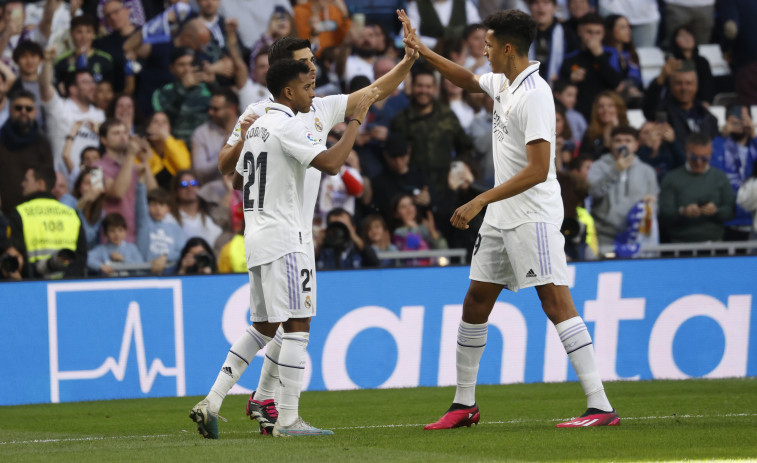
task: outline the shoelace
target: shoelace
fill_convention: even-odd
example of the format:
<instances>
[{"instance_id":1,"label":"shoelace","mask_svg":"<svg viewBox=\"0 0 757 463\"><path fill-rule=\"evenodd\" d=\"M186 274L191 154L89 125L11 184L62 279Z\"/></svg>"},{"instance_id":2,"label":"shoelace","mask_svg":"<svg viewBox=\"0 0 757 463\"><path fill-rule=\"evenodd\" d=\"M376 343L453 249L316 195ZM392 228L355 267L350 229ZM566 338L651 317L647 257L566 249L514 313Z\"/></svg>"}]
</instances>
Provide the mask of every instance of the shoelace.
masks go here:
<instances>
[{"instance_id":1,"label":"shoelace","mask_svg":"<svg viewBox=\"0 0 757 463\"><path fill-rule=\"evenodd\" d=\"M272 418L277 419L278 417L278 411L274 402L271 402L271 403L265 406L265 412Z\"/></svg>"}]
</instances>

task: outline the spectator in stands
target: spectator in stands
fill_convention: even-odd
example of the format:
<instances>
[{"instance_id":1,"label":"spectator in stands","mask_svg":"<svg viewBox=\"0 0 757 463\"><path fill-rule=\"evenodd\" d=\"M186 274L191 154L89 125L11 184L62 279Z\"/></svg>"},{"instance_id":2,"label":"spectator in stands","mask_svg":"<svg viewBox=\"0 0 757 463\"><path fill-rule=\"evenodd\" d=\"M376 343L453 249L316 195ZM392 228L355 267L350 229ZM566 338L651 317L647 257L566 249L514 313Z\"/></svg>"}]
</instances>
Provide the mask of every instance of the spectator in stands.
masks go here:
<instances>
[{"instance_id":1,"label":"spectator in stands","mask_svg":"<svg viewBox=\"0 0 757 463\"><path fill-rule=\"evenodd\" d=\"M403 193L393 198L392 203L393 220L395 224L392 237L392 241L399 251L408 250L447 249L448 245L446 240L436 228L433 214L431 210L427 210L425 216L421 215L414 203L411 195ZM405 263L409 265L429 265L431 261L427 259L416 259Z\"/></svg>"},{"instance_id":2,"label":"spectator in stands","mask_svg":"<svg viewBox=\"0 0 757 463\"><path fill-rule=\"evenodd\" d=\"M304 2L299 2L293 8L294 23L299 37L305 39L310 39L315 55L319 57L324 49L342 44L352 24L348 10L344 0L309 0Z\"/></svg>"},{"instance_id":3,"label":"spectator in stands","mask_svg":"<svg viewBox=\"0 0 757 463\"><path fill-rule=\"evenodd\" d=\"M380 263L372 246L361 238L356 231L352 216L345 209L337 208L331 210L327 216L327 225L324 237L324 241L317 258L317 268L350 268L377 267Z\"/></svg>"},{"instance_id":4,"label":"spectator in stands","mask_svg":"<svg viewBox=\"0 0 757 463\"><path fill-rule=\"evenodd\" d=\"M233 188L232 183L234 175L232 173L205 184L199 189L197 195L203 203L208 215L223 231L214 244L213 249L217 251L219 270L221 266L222 249L230 239L243 232L244 223L242 205L242 192ZM233 258L234 263L238 262L237 258Z\"/></svg>"},{"instance_id":5,"label":"spectator in stands","mask_svg":"<svg viewBox=\"0 0 757 463\"><path fill-rule=\"evenodd\" d=\"M627 106L640 108L643 96L643 87L638 56L631 35L631 27L626 17L619 15L610 15L605 18L605 36L603 43L610 53L610 63L617 72L621 75L622 81L615 90L622 95Z\"/></svg>"},{"instance_id":6,"label":"spectator in stands","mask_svg":"<svg viewBox=\"0 0 757 463\"><path fill-rule=\"evenodd\" d=\"M268 26L264 33L254 42L250 48L249 61L249 76L255 80L256 73L255 69L256 65L255 61L264 49L266 54L271 45L278 39L288 36L297 35L294 26L294 20L291 12L282 6L275 6L273 13L268 21Z\"/></svg>"},{"instance_id":7,"label":"spectator in stands","mask_svg":"<svg viewBox=\"0 0 757 463\"><path fill-rule=\"evenodd\" d=\"M44 46L50 34L50 28L54 11L52 8L46 8L39 27L27 29L25 26L26 17L25 8L25 2L18 0L10 0L5 2L2 11L2 17L0 23L0 58L6 65L11 65L13 51L18 44L27 41L32 41Z\"/></svg>"},{"instance_id":8,"label":"spectator in stands","mask_svg":"<svg viewBox=\"0 0 757 463\"><path fill-rule=\"evenodd\" d=\"M404 193L411 194L414 202L418 206L425 209L430 207L431 201L429 182L423 170L416 167L410 167L411 151L404 136L398 133L390 133L384 143L382 152L386 168L383 172L371 180L374 207L387 219L391 219L393 213L391 209L391 200L399 194Z\"/></svg>"},{"instance_id":9,"label":"spectator in stands","mask_svg":"<svg viewBox=\"0 0 757 463\"><path fill-rule=\"evenodd\" d=\"M752 174L741 186L738 191L736 199L736 204L753 215L753 220L749 238L751 240L757 240L757 169L753 169Z\"/></svg>"},{"instance_id":10,"label":"spectator in stands","mask_svg":"<svg viewBox=\"0 0 757 463\"><path fill-rule=\"evenodd\" d=\"M468 250L467 261L470 262L480 226L483 222L484 214L480 214L473 218L469 224L469 229L461 230L452 226L449 219L457 209L488 189L476 183L476 171L473 161L469 158L464 157L451 162L447 180L447 187L438 201L434 216L439 226L439 231L446 240L449 248L460 248Z\"/></svg>"},{"instance_id":11,"label":"spectator in stands","mask_svg":"<svg viewBox=\"0 0 757 463\"><path fill-rule=\"evenodd\" d=\"M0 125L4 124L7 120L9 116L9 101L7 97L9 95L9 91L15 82L16 78L12 70L6 65L0 61Z\"/></svg>"},{"instance_id":12,"label":"spectator in stands","mask_svg":"<svg viewBox=\"0 0 757 463\"><path fill-rule=\"evenodd\" d=\"M171 191L172 195L171 210L172 216L181 227L188 238L199 237L210 243L214 243L223 231L212 219L209 215L204 201L198 195L199 183L193 172L189 170L178 171L173 180Z\"/></svg>"},{"instance_id":13,"label":"spectator in stands","mask_svg":"<svg viewBox=\"0 0 757 463\"><path fill-rule=\"evenodd\" d=\"M558 170L563 170L571 160L577 153L577 145L573 140L570 124L568 124L565 108L559 101L555 101L556 127L555 149L556 157L556 161L559 161Z\"/></svg>"},{"instance_id":14,"label":"spectator in stands","mask_svg":"<svg viewBox=\"0 0 757 463\"><path fill-rule=\"evenodd\" d=\"M418 25L418 33L420 40L430 48L434 48L440 39L451 37L461 38L467 25L481 23L481 18L473 1L469 0L416 0L408 3L406 11L412 24Z\"/></svg>"},{"instance_id":15,"label":"spectator in stands","mask_svg":"<svg viewBox=\"0 0 757 463\"><path fill-rule=\"evenodd\" d=\"M364 181L360 171L359 157L356 152L352 149L338 175L322 175L318 204L321 212L321 218L325 222L327 213L336 208L340 208L346 210L351 216L355 217L356 213L356 199L362 196L364 189Z\"/></svg>"},{"instance_id":16,"label":"spectator in stands","mask_svg":"<svg viewBox=\"0 0 757 463\"><path fill-rule=\"evenodd\" d=\"M0 236L0 281L22 281L22 271L25 261L22 253L17 250L5 236ZM7 224L3 224L3 232L7 228Z\"/></svg>"},{"instance_id":17,"label":"spectator in stands","mask_svg":"<svg viewBox=\"0 0 757 463\"><path fill-rule=\"evenodd\" d=\"M721 134L713 140L711 166L724 171L728 178L735 194L747 179L751 177L757 161L757 140L753 121L748 107L740 105L731 105L728 109L728 114L726 122ZM751 213L737 205L734 218L726 223L725 241L739 241L748 239L751 231L752 220Z\"/></svg>"},{"instance_id":18,"label":"spectator in stands","mask_svg":"<svg viewBox=\"0 0 757 463\"><path fill-rule=\"evenodd\" d=\"M58 57L55 64L55 79L60 84L66 82L68 75L84 69L88 70L96 83L103 81L113 82L114 72L113 58L108 53L93 47L97 27L95 19L87 14L72 17L70 28L74 48ZM65 95L66 88L59 85L58 89Z\"/></svg>"},{"instance_id":19,"label":"spectator in stands","mask_svg":"<svg viewBox=\"0 0 757 463\"><path fill-rule=\"evenodd\" d=\"M718 121L696 97L698 90L697 74L691 61L679 61L674 58L669 58L663 67L660 75L649 84L644 98L644 114L647 120L659 120L658 111L664 113L661 119L666 119L675 131L678 142L683 146L689 134L695 132L702 134L710 139L714 138L718 133ZM670 89L665 89L666 83Z\"/></svg>"},{"instance_id":20,"label":"spectator in stands","mask_svg":"<svg viewBox=\"0 0 757 463\"><path fill-rule=\"evenodd\" d=\"M610 52L603 47L604 27L602 18L598 14L590 13L579 19L578 34L581 40L581 50L566 54L560 70L560 77L575 84L578 90L578 97L576 108L587 120L590 116L591 106L597 94L604 90L615 90L622 81L621 75L610 64Z\"/></svg>"},{"instance_id":21,"label":"spectator in stands","mask_svg":"<svg viewBox=\"0 0 757 463\"><path fill-rule=\"evenodd\" d=\"M222 0L220 7L220 12L223 16L231 18L238 18L240 24L244 24L244 27L239 28L238 32L242 43L245 48L254 49L254 42L260 38L260 32L266 30L272 17L277 10L282 9L291 16L292 10L291 2L288 0L272 0L260 1L238 0Z\"/></svg>"},{"instance_id":22,"label":"spectator in stands","mask_svg":"<svg viewBox=\"0 0 757 463\"><path fill-rule=\"evenodd\" d=\"M658 30L661 16L658 5L658 0L599 0L599 14L606 18L613 16L624 16L631 27L629 41L638 47L653 47L657 42ZM607 28L608 35L611 29Z\"/></svg>"},{"instance_id":23,"label":"spectator in stands","mask_svg":"<svg viewBox=\"0 0 757 463\"><path fill-rule=\"evenodd\" d=\"M542 62L538 73L551 85L559 76L559 71L566 53L578 50L580 46L579 38L571 31L565 29L555 16L557 5L556 0L528 0L530 12L537 24L536 36L529 50L529 59Z\"/></svg>"},{"instance_id":24,"label":"spectator in stands","mask_svg":"<svg viewBox=\"0 0 757 463\"><path fill-rule=\"evenodd\" d=\"M238 98L240 107L246 107L251 104L266 99L271 98L271 95L267 88L265 76L269 68L268 55L268 49L264 48L259 50L258 54L251 58L250 70L251 68L250 76L246 79L245 83L239 90Z\"/></svg>"},{"instance_id":25,"label":"spectator in stands","mask_svg":"<svg viewBox=\"0 0 757 463\"><path fill-rule=\"evenodd\" d=\"M18 77L8 92L10 96L21 90L26 90L30 92L35 96L36 118L39 129L42 133L46 133L46 128L40 91L39 76L39 67L44 56L43 48L37 43L32 41L25 41L18 44L13 53L13 60L18 67L19 73Z\"/></svg>"},{"instance_id":26,"label":"spectator in stands","mask_svg":"<svg viewBox=\"0 0 757 463\"><path fill-rule=\"evenodd\" d=\"M177 172L191 167L191 156L184 141L171 135L171 124L166 114L162 112L156 112L150 118L146 130L146 138L149 143L151 155L148 159L150 167L160 186L164 188L169 188L173 179Z\"/></svg>"},{"instance_id":27,"label":"spectator in stands","mask_svg":"<svg viewBox=\"0 0 757 463\"><path fill-rule=\"evenodd\" d=\"M126 241L133 244L136 239L135 213L136 191L136 186L138 178L138 171L135 161L138 155L142 163L146 163L146 159L150 154L148 145L137 137L130 137L126 126L120 121L109 119L102 124L99 129L101 143L104 149L103 157L95 166L102 168L104 188L106 197L104 208L106 214L117 212L123 216L126 222Z\"/></svg>"},{"instance_id":28,"label":"spectator in stands","mask_svg":"<svg viewBox=\"0 0 757 463\"><path fill-rule=\"evenodd\" d=\"M13 247L21 253L26 264L22 271L25 276L33 278L59 278L63 276L83 276L84 266L87 260L87 252L84 232L75 210L58 202L51 193L51 188L55 181L55 172L49 168L30 167L26 172L21 183L24 201L17 205L8 218L10 225L10 232L8 236L11 240ZM50 228L49 223L51 217L55 218L56 226Z\"/></svg>"},{"instance_id":29,"label":"spectator in stands","mask_svg":"<svg viewBox=\"0 0 757 463\"><path fill-rule=\"evenodd\" d=\"M567 8L569 16L567 20L563 22L563 26L577 36L578 32L578 21L586 14L595 12L595 8L589 0L567 0Z\"/></svg>"},{"instance_id":30,"label":"spectator in stands","mask_svg":"<svg viewBox=\"0 0 757 463\"><path fill-rule=\"evenodd\" d=\"M689 26L682 26L674 31L670 47L673 57L679 60L684 60L693 61L697 75L698 89L696 96L698 100L712 104L715 92L715 82L712 73L709 61L705 58L699 55L698 46L694 33Z\"/></svg>"},{"instance_id":31,"label":"spectator in stands","mask_svg":"<svg viewBox=\"0 0 757 463\"><path fill-rule=\"evenodd\" d=\"M628 121L625 104L622 99L616 92L609 90L605 90L598 94L594 101L592 108L590 123L581 143L580 152L592 155L596 161L600 156L609 152L612 141L612 131L615 127L628 125Z\"/></svg>"},{"instance_id":32,"label":"spectator in stands","mask_svg":"<svg viewBox=\"0 0 757 463\"><path fill-rule=\"evenodd\" d=\"M218 155L220 150L224 145L236 122L239 112L239 100L234 92L227 88L220 88L213 91L208 110L208 121L197 127L192 136L192 166L201 184L205 184L221 177L218 167Z\"/></svg>"},{"instance_id":33,"label":"spectator in stands","mask_svg":"<svg viewBox=\"0 0 757 463\"><path fill-rule=\"evenodd\" d=\"M349 84L356 76L364 76L368 78L369 83L375 80L374 70L374 66L385 45L381 41L381 32L379 26L372 24L367 24L359 30L354 31L355 38L350 47L350 53L346 53L343 72L339 72L343 77L344 82ZM337 66L338 69L343 66Z\"/></svg>"},{"instance_id":34,"label":"spectator in stands","mask_svg":"<svg viewBox=\"0 0 757 463\"><path fill-rule=\"evenodd\" d=\"M730 57L730 63L734 76L734 87L739 99L740 103L750 105L757 105L757 81L754 77L757 73L757 30L754 26L753 18L757 17L757 2L737 0L720 0L718 4L718 13L723 22L724 49Z\"/></svg>"},{"instance_id":35,"label":"spectator in stands","mask_svg":"<svg viewBox=\"0 0 757 463\"><path fill-rule=\"evenodd\" d=\"M589 189L588 178L589 171L594 161L590 156L584 154L572 159L568 164L564 165L562 170L557 170L557 179L560 185L564 209L564 220L560 228L565 238L565 248L567 259L578 261L596 259L599 251L594 220L587 210L586 201Z\"/></svg>"},{"instance_id":36,"label":"spectator in stands","mask_svg":"<svg viewBox=\"0 0 757 463\"><path fill-rule=\"evenodd\" d=\"M169 218L170 212L170 196L167 191L159 187L147 191L146 183L140 182L137 187L136 221L137 227L137 246L145 262L151 262L151 273L155 275L161 275L166 268L168 262L178 262L181 250L186 240L184 233L180 226Z\"/></svg>"},{"instance_id":37,"label":"spectator in stands","mask_svg":"<svg viewBox=\"0 0 757 463\"><path fill-rule=\"evenodd\" d=\"M28 169L32 167L41 170L53 170L53 158L50 145L47 139L39 133L36 117L35 95L27 90L20 90L10 99L10 117L0 129L0 198L2 198L2 211L8 216L22 201L23 195L22 188L17 179L23 178Z\"/></svg>"},{"instance_id":38,"label":"spectator in stands","mask_svg":"<svg viewBox=\"0 0 757 463\"><path fill-rule=\"evenodd\" d=\"M491 137L493 122L493 99L484 93L482 103L482 109L475 116L470 128L470 136L473 146L473 159L476 164L476 169L479 174L479 182L484 186L494 187L494 169L492 135Z\"/></svg>"},{"instance_id":39,"label":"spectator in stands","mask_svg":"<svg viewBox=\"0 0 757 463\"><path fill-rule=\"evenodd\" d=\"M87 260L87 266L92 272L101 274L107 276L112 276L118 273L114 268L112 264L138 264L144 262L144 258L135 244L126 241L127 229L127 224L125 218L120 214L115 212L107 214L102 222L103 231L106 238L106 243L97 246L89 252Z\"/></svg>"},{"instance_id":40,"label":"spectator in stands","mask_svg":"<svg viewBox=\"0 0 757 463\"><path fill-rule=\"evenodd\" d=\"M95 94L93 104L99 109L106 112L111 105L115 96L111 82L107 81L102 81L97 83L95 87Z\"/></svg>"},{"instance_id":41,"label":"spectator in stands","mask_svg":"<svg viewBox=\"0 0 757 463\"><path fill-rule=\"evenodd\" d=\"M107 117L116 119L124 123L132 136L135 132L144 130L144 119L142 114L137 108L136 102L131 95L121 94L115 97L112 102L106 113Z\"/></svg>"},{"instance_id":42,"label":"spectator in stands","mask_svg":"<svg viewBox=\"0 0 757 463\"><path fill-rule=\"evenodd\" d=\"M66 173L62 158L62 150L75 122L80 121L86 121L74 137L72 145L72 152L77 153L86 147L98 144L97 126L105 120L104 112L93 105L95 87L95 83L89 70L77 70L73 73L69 73L65 85L69 98L61 98L56 91L52 82L53 67L52 63L53 55L52 50L47 50L40 75L39 83L42 102L44 106L47 126L47 133L52 149L55 169Z\"/></svg>"},{"instance_id":43,"label":"spectator in stands","mask_svg":"<svg viewBox=\"0 0 757 463\"><path fill-rule=\"evenodd\" d=\"M227 46L229 41L228 34L236 34L238 21L235 15L227 19L219 13L219 9L221 0L197 0L198 11L199 15L198 19L201 20L211 33L211 40L203 47L203 51L213 66L213 71L218 78L218 76L229 79L233 77L233 67L227 51ZM234 38L238 41L238 36ZM225 83L223 80L218 82Z\"/></svg>"},{"instance_id":44,"label":"spectator in stands","mask_svg":"<svg viewBox=\"0 0 757 463\"><path fill-rule=\"evenodd\" d=\"M370 214L363 219L361 237L365 242L369 244L376 253L381 252L391 252L399 250L391 243L391 236L386 222L380 214ZM380 261L380 267L390 267L394 266L394 260L390 259L385 259Z\"/></svg>"},{"instance_id":45,"label":"spectator in stands","mask_svg":"<svg viewBox=\"0 0 757 463\"><path fill-rule=\"evenodd\" d=\"M485 54L484 55L486 29L481 23L474 23L466 27L463 34L463 43L467 52L464 64L464 66L476 74L484 74L491 71L491 67Z\"/></svg>"},{"instance_id":46,"label":"spectator in stands","mask_svg":"<svg viewBox=\"0 0 757 463\"><path fill-rule=\"evenodd\" d=\"M569 81L560 79L555 82L553 86L553 91L555 99L561 103L565 108L567 122L570 126L573 138L573 141L577 143L581 141L588 127L586 120L581 113L575 109L578 91L576 85Z\"/></svg>"},{"instance_id":47,"label":"spectator in stands","mask_svg":"<svg viewBox=\"0 0 757 463\"><path fill-rule=\"evenodd\" d=\"M114 70L112 84L115 92L120 92L124 91L124 78L126 71L126 64L127 60L123 48L125 42L132 34L141 32L136 25L132 23L130 7L125 4L123 0L105 0L102 7L102 12L106 23L110 28L110 33L95 40L93 46L112 56Z\"/></svg>"},{"instance_id":48,"label":"spectator in stands","mask_svg":"<svg viewBox=\"0 0 757 463\"><path fill-rule=\"evenodd\" d=\"M129 12L128 21L138 27L144 26L146 18L153 18L159 11L150 4L149 0L145 0L145 3L148 3L148 10L146 15L145 7L142 0L122 0L122 4L125 10ZM96 15L100 25L100 29L104 28L108 33L118 29L114 23L115 8L105 8L111 0L97 0Z\"/></svg>"},{"instance_id":49,"label":"spectator in stands","mask_svg":"<svg viewBox=\"0 0 757 463\"><path fill-rule=\"evenodd\" d=\"M626 230L626 219L629 212L639 201L656 203L659 190L654 169L637 159L636 153L638 148L638 131L627 125L620 125L611 131L611 152L603 155L591 165L588 173L589 193L593 200L591 213L594 218L599 242L600 252L604 253L609 247L613 246L617 235Z\"/></svg>"},{"instance_id":50,"label":"spectator in stands","mask_svg":"<svg viewBox=\"0 0 757 463\"><path fill-rule=\"evenodd\" d=\"M171 51L170 70L175 77L175 81L166 85L153 94L153 111L166 113L170 121L173 135L189 145L192 133L199 126L208 120L208 108L210 104L211 92L209 85L216 80L210 72L200 70L195 61L196 54L192 49L185 47L178 47Z\"/></svg>"},{"instance_id":51,"label":"spectator in stands","mask_svg":"<svg viewBox=\"0 0 757 463\"><path fill-rule=\"evenodd\" d=\"M454 112L464 131L468 134L470 126L477 111L477 104L469 93L463 89L455 85L447 79L442 77L441 80L442 82L440 94L440 102L448 107Z\"/></svg>"},{"instance_id":52,"label":"spectator in stands","mask_svg":"<svg viewBox=\"0 0 757 463\"><path fill-rule=\"evenodd\" d=\"M68 183L67 179L64 174L60 172L56 172L56 180L51 192L56 199L63 204L68 206L72 208L76 208L77 201L69 192Z\"/></svg>"},{"instance_id":53,"label":"spectator in stands","mask_svg":"<svg viewBox=\"0 0 757 463\"><path fill-rule=\"evenodd\" d=\"M195 236L188 239L181 251L176 270L177 275L206 274L212 274L217 272L217 264L215 254L207 241L200 237Z\"/></svg>"},{"instance_id":54,"label":"spectator in stands","mask_svg":"<svg viewBox=\"0 0 757 463\"><path fill-rule=\"evenodd\" d=\"M680 166L684 165L685 161L685 154L682 146L677 141L675 137L675 133L670 125L665 122L646 122L641 128L639 136L639 149L637 155L641 160L655 169L657 176L658 184L661 184L664 177L667 173Z\"/></svg>"},{"instance_id":55,"label":"spectator in stands","mask_svg":"<svg viewBox=\"0 0 757 463\"><path fill-rule=\"evenodd\" d=\"M726 174L721 170L711 167L712 145L709 138L705 134L693 133L687 137L685 148L687 154L686 165L672 171L666 175L661 186L659 215L662 232L671 242L686 243L709 241L722 241L725 231L724 223L732 218L734 207L734 194Z\"/></svg>"},{"instance_id":56,"label":"spectator in stands","mask_svg":"<svg viewBox=\"0 0 757 463\"><path fill-rule=\"evenodd\" d=\"M666 35L665 43L671 43L673 40L673 32L677 30L680 26L689 26L695 33L697 43L710 43L714 24L715 0L665 0L665 13Z\"/></svg>"},{"instance_id":57,"label":"spectator in stands","mask_svg":"<svg viewBox=\"0 0 757 463\"><path fill-rule=\"evenodd\" d=\"M444 190L449 164L455 156L468 154L472 147L470 139L465 133L458 119L452 111L437 101L438 87L433 71L428 68L421 68L413 75L411 104L392 120L389 131L403 134L408 141L412 151L411 167L422 169L428 175L432 194Z\"/></svg>"},{"instance_id":58,"label":"spectator in stands","mask_svg":"<svg viewBox=\"0 0 757 463\"><path fill-rule=\"evenodd\" d=\"M97 174L95 179L92 178L92 173L95 167L83 166L74 184L73 191L73 195L77 200L76 210L85 233L87 250L90 250L100 243L100 234L103 215L104 188L102 180L97 181L98 178L102 179L101 172Z\"/></svg>"},{"instance_id":59,"label":"spectator in stands","mask_svg":"<svg viewBox=\"0 0 757 463\"><path fill-rule=\"evenodd\" d=\"M85 147L77 156L72 151L73 142L77 133L81 128L85 121L76 121L72 127L63 149L62 156L66 168L69 173L67 179L70 184L73 184L80 173L82 166L92 166L101 159L101 154L99 151L99 147L94 145Z\"/></svg>"}]
</instances>

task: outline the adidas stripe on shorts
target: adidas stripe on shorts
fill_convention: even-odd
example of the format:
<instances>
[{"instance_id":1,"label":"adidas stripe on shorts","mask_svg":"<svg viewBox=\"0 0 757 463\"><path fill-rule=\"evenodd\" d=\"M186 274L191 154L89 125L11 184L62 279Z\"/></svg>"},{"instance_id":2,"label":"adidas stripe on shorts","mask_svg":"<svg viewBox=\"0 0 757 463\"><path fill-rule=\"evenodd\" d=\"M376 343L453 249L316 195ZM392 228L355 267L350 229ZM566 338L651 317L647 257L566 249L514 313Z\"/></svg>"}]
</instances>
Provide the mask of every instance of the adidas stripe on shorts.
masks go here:
<instances>
[{"instance_id":1,"label":"adidas stripe on shorts","mask_svg":"<svg viewBox=\"0 0 757 463\"><path fill-rule=\"evenodd\" d=\"M470 280L502 284L508 289L517 292L518 289L550 283L560 286L568 286L567 260L564 251L564 238L558 227L552 224L536 222L525 223L513 229L504 230L495 228L484 222L479 231L479 236L474 247L470 271Z\"/></svg>"},{"instance_id":2,"label":"adidas stripe on shorts","mask_svg":"<svg viewBox=\"0 0 757 463\"><path fill-rule=\"evenodd\" d=\"M316 312L316 298L315 265L309 254L296 252L285 255L275 261L257 266L249 270L250 286L250 318L252 322L283 322L291 318L305 318L315 316Z\"/></svg>"}]
</instances>

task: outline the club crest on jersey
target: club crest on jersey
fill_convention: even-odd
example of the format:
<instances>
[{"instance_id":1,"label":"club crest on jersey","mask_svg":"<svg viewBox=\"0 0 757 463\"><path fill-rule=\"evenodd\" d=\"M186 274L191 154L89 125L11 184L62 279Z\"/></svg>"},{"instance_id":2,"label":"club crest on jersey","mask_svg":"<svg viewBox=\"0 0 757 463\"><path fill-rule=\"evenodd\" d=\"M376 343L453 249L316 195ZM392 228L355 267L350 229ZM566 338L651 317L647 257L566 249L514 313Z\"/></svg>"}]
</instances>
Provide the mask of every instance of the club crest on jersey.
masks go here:
<instances>
[{"instance_id":1,"label":"club crest on jersey","mask_svg":"<svg viewBox=\"0 0 757 463\"><path fill-rule=\"evenodd\" d=\"M312 305L310 296L306 296L304 304L307 309L310 309Z\"/></svg>"},{"instance_id":2,"label":"club crest on jersey","mask_svg":"<svg viewBox=\"0 0 757 463\"><path fill-rule=\"evenodd\" d=\"M314 120L314 122L316 130L320 132L323 131L323 124L317 116Z\"/></svg>"},{"instance_id":3,"label":"club crest on jersey","mask_svg":"<svg viewBox=\"0 0 757 463\"><path fill-rule=\"evenodd\" d=\"M317 144L318 142L315 138L311 132L307 132L306 137L313 145Z\"/></svg>"}]
</instances>

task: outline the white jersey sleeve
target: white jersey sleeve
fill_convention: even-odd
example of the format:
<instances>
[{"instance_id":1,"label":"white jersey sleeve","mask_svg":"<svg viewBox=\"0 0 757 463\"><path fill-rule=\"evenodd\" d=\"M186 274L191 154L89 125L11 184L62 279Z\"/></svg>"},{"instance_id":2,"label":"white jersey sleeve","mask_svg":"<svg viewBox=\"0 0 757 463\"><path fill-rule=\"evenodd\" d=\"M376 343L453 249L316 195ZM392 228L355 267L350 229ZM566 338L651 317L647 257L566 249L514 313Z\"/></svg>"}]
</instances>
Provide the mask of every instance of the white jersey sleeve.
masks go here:
<instances>
[{"instance_id":1,"label":"white jersey sleeve","mask_svg":"<svg viewBox=\"0 0 757 463\"><path fill-rule=\"evenodd\" d=\"M492 98L494 98L497 90L495 81L495 74L490 72L479 76L478 81L479 85L484 92ZM501 85L501 83L498 84Z\"/></svg>"},{"instance_id":2,"label":"white jersey sleeve","mask_svg":"<svg viewBox=\"0 0 757 463\"><path fill-rule=\"evenodd\" d=\"M522 105L519 108L522 113L519 120L525 121L524 134L525 144L541 139L551 143L554 136L554 112L544 109L549 108L554 104L552 95L542 92L533 91L525 94Z\"/></svg>"}]
</instances>

